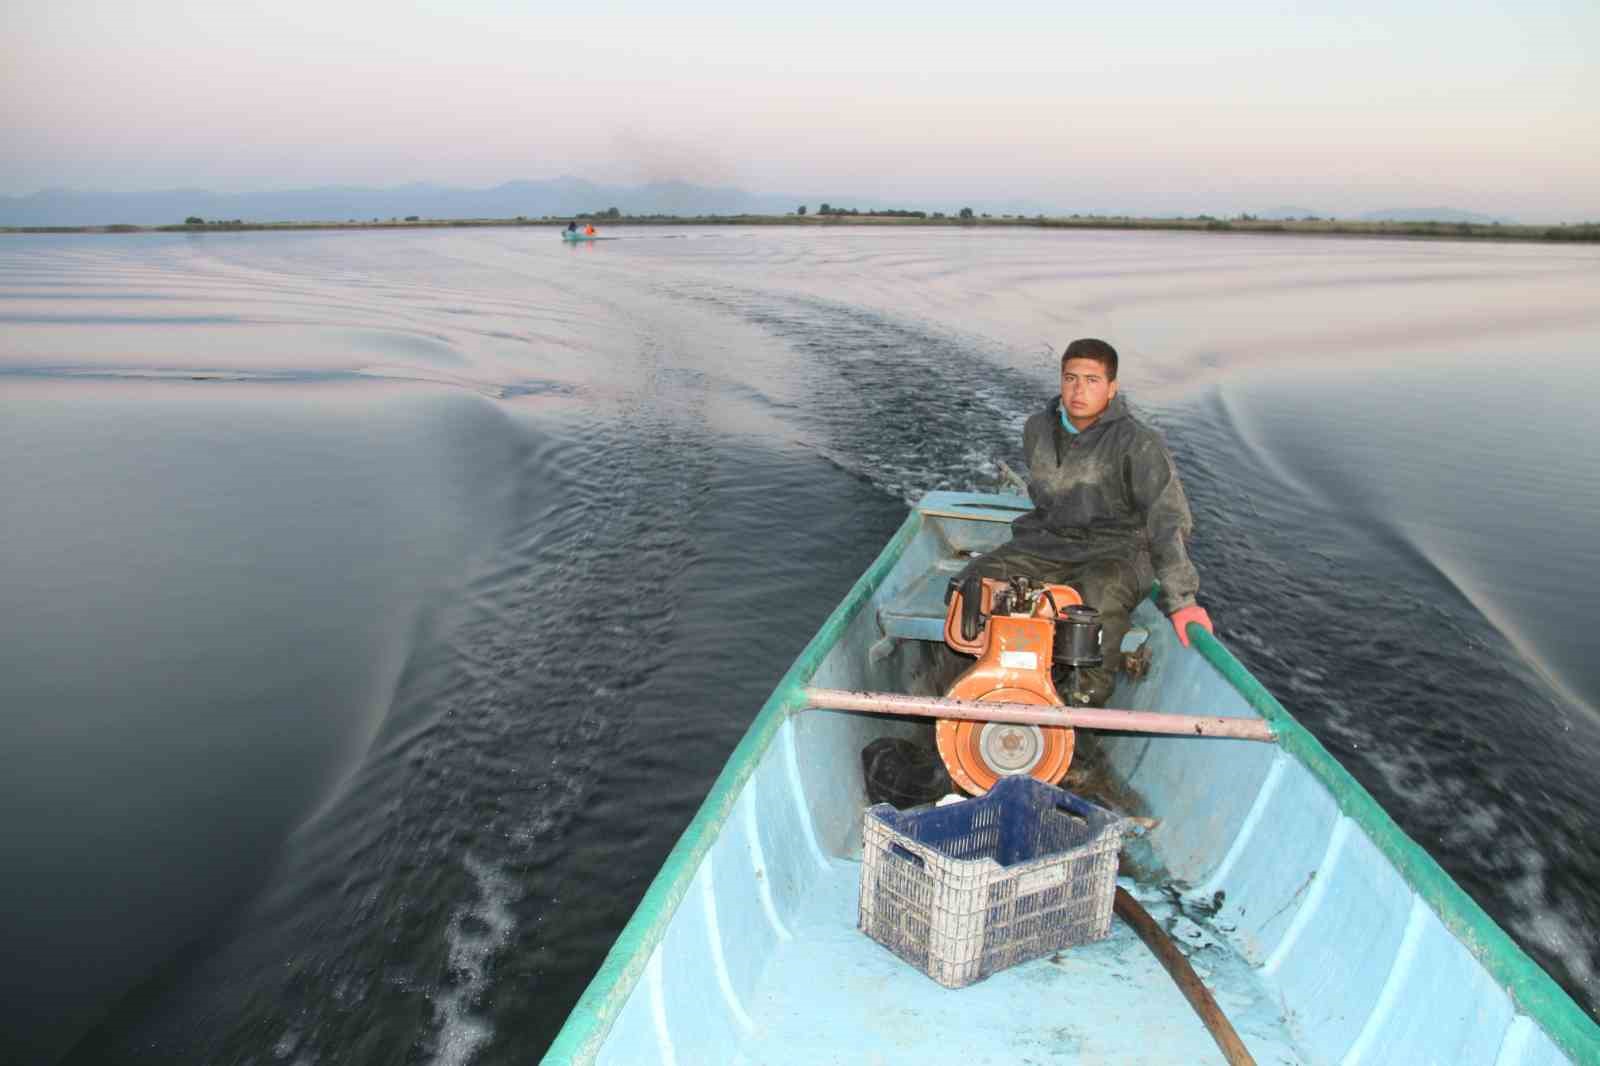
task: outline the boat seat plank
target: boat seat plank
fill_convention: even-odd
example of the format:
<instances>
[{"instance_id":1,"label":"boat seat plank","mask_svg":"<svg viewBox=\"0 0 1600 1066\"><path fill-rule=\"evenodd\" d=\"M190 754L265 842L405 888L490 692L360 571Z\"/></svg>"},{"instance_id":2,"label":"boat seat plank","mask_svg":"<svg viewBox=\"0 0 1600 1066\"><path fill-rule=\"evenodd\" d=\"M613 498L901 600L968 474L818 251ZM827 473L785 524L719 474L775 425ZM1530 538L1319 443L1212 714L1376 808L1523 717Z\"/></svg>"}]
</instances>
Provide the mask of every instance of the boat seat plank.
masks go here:
<instances>
[{"instance_id":1,"label":"boat seat plank","mask_svg":"<svg viewBox=\"0 0 1600 1066\"><path fill-rule=\"evenodd\" d=\"M941 642L946 614L945 591L949 580L963 569L968 560L960 558L938 559L931 568L912 580L900 594L879 609L879 623L885 635L893 638Z\"/></svg>"},{"instance_id":2,"label":"boat seat plank","mask_svg":"<svg viewBox=\"0 0 1600 1066\"><path fill-rule=\"evenodd\" d=\"M1224 1062L1214 1042L1159 963L1127 925L1114 920L1110 938L1015 967L961 990L944 989L856 929L860 862L835 858L794 920L796 936L769 959L748 1003L753 1026L729 1059L737 1063L801 1062L824 1063L982 1062L1203 1064ZM1274 999L1256 972L1217 938L1167 907L1164 914L1181 929L1193 928L1203 944L1191 947L1192 959L1259 1062L1299 1063ZM1161 921L1165 896L1141 892Z\"/></svg>"},{"instance_id":3,"label":"boat seat plank","mask_svg":"<svg viewBox=\"0 0 1600 1066\"><path fill-rule=\"evenodd\" d=\"M1033 509L1028 497L1008 494L988 494L936 491L925 495L917 505L917 510L926 516L945 517L984 522L1008 523Z\"/></svg>"}]
</instances>

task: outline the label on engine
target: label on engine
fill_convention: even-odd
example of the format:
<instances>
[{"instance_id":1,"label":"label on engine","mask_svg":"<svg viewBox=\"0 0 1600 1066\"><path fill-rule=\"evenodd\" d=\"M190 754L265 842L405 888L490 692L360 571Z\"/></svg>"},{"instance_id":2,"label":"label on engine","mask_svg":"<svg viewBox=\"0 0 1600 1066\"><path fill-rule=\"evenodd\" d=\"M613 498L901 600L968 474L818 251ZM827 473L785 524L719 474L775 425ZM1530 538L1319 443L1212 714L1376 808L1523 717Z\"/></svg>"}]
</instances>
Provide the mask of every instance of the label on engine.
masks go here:
<instances>
[{"instance_id":1,"label":"label on engine","mask_svg":"<svg viewBox=\"0 0 1600 1066\"><path fill-rule=\"evenodd\" d=\"M1002 651L1000 655L1000 664L1002 668L1032 671L1038 670L1038 657L1035 652L1027 651Z\"/></svg>"}]
</instances>

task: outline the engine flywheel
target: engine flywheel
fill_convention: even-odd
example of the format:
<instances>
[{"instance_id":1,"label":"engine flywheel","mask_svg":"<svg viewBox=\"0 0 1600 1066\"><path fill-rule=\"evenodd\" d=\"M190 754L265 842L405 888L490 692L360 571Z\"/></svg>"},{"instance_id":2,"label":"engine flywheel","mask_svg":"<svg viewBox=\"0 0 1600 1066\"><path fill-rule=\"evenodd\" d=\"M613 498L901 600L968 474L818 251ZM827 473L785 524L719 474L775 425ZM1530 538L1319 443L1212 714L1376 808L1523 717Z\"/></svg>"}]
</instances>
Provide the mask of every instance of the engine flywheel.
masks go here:
<instances>
[{"instance_id":1,"label":"engine flywheel","mask_svg":"<svg viewBox=\"0 0 1600 1066\"><path fill-rule=\"evenodd\" d=\"M969 793L983 794L1003 776L1026 774L1052 785L1060 781L1071 764L1076 738L1072 728L942 719L937 722L936 736L939 753L954 781ZM1021 703L1045 706L1053 705L1036 693L1022 688L999 688L979 697L980 701Z\"/></svg>"}]
</instances>

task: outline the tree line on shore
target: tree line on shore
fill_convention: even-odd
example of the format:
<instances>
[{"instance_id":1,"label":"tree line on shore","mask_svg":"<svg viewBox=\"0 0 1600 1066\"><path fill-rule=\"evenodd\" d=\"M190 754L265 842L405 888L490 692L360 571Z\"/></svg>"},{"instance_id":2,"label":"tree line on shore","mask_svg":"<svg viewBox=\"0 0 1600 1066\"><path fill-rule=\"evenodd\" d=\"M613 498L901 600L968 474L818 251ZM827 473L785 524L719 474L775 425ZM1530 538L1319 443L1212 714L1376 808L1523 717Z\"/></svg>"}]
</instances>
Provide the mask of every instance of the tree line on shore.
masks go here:
<instances>
[{"instance_id":1,"label":"tree line on shore","mask_svg":"<svg viewBox=\"0 0 1600 1066\"><path fill-rule=\"evenodd\" d=\"M416 227L433 228L564 224L571 219L635 224L850 225L907 225L1020 226L1055 229L1129 229L1485 239L1570 242L1600 242L1600 221L1551 225L1456 221L1347 221L1310 215L1292 219L1268 219L1245 213L1226 218L1207 214L1161 218L1094 214L1059 216L979 213L965 206L954 214L896 209L841 208L825 202L811 215L804 204L783 215L732 214L724 215L626 214L617 207L571 215L509 218L433 219L415 216L347 220L256 222L239 219L210 219L191 214L180 224L153 226L114 224L99 226L0 226L0 233L107 233Z\"/></svg>"}]
</instances>

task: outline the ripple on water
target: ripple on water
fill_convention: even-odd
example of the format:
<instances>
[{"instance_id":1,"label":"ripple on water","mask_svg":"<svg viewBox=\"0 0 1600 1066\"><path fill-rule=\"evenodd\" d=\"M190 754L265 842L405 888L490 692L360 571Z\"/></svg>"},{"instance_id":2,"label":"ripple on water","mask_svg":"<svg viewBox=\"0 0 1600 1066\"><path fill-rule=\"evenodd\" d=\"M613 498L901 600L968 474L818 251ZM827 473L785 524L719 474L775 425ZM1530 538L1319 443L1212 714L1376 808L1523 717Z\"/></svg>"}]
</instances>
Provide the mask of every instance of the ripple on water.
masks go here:
<instances>
[{"instance_id":1,"label":"ripple on water","mask_svg":"<svg viewBox=\"0 0 1600 1066\"><path fill-rule=\"evenodd\" d=\"M1595 1003L1596 809L1588 781L1597 743L1485 616L1483 595L1452 556L1473 544L1471 520L1404 522L1409 497L1378 477L1483 480L1459 448L1426 453L1427 430L1387 440L1384 419L1327 419L1330 392L1314 392L1287 425L1254 402L1241 367L1347 350L1384 325L1345 330L1344 316L1364 313L1381 259L1407 295L1454 307L1462 291L1438 262L1459 256L1511 261L1524 253L1336 242L1150 240L1137 236L987 238L982 256L961 235L713 234L696 241L617 242L592 255L555 257L530 231L252 239L73 243L48 256L0 255L12 322L0 360L59 378L61 365L151 376L150 389L281 387L379 389L363 372L488 396L521 436L519 446L471 465L494 498L482 548L447 560L453 590L422 609L366 756L329 802L277 852L256 899L128 997L120 1014L80 1047L76 1061L524 1063L548 1043L774 681L925 490L995 487L1000 461L1019 468L1021 422L1049 396L1053 373L1037 337L1113 332L1138 380L1178 397L1185 381L1225 379L1223 394L1148 409L1176 450L1197 517L1195 552L1220 635L1438 860L1566 986ZM1518 507L1596 476L1553 477L1547 462L1506 461ZM80 284L79 325L59 323L62 292ZM241 381L171 382L194 367ZM1522 615L1518 625L1534 647L1555 646ZM1574 386L1572 426L1584 427L1585 391ZM1573 560L1580 548L1539 547L1541 559ZM1291 302L1258 319L1262 294ZM336 493L306 518L341 514ZM447 504L417 522L461 517Z\"/></svg>"}]
</instances>

